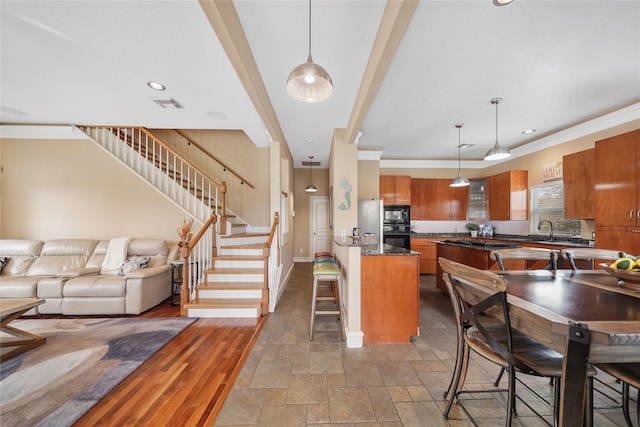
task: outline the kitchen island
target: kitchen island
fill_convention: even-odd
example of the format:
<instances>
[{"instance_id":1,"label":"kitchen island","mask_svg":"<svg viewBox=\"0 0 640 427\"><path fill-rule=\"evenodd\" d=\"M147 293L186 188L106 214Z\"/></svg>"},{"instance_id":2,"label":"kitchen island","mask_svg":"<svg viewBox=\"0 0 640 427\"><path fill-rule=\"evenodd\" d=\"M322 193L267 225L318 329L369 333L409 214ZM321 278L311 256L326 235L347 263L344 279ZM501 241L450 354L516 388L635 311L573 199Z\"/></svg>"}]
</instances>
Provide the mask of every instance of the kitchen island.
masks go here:
<instances>
[{"instance_id":1,"label":"kitchen island","mask_svg":"<svg viewBox=\"0 0 640 427\"><path fill-rule=\"evenodd\" d=\"M380 247L376 245L362 245L361 256L361 323L365 344L380 343L403 343L410 342L411 336L419 336L419 253L411 250L385 244Z\"/></svg>"},{"instance_id":2,"label":"kitchen island","mask_svg":"<svg viewBox=\"0 0 640 427\"><path fill-rule=\"evenodd\" d=\"M483 270L499 270L498 263L490 259L490 255L491 251L499 249L517 248L522 247L515 243L497 242L480 239L462 239L458 240L440 240L436 242L436 253L438 258L442 257ZM442 278L442 271L439 264L437 264L436 284L439 289L446 293L446 286ZM525 269L525 261L517 260L518 265L509 265L508 268Z\"/></svg>"}]
</instances>

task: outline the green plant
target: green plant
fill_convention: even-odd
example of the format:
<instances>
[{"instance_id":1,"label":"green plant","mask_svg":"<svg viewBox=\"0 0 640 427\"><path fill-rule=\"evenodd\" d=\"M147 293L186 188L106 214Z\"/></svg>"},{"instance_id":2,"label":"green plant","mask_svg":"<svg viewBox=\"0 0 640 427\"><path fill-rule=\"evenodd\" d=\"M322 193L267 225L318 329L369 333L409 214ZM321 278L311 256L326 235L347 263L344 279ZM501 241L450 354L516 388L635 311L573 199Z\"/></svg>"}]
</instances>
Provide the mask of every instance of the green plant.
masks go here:
<instances>
[{"instance_id":1,"label":"green plant","mask_svg":"<svg viewBox=\"0 0 640 427\"><path fill-rule=\"evenodd\" d=\"M472 231L475 230L479 230L479 225L475 223L467 223L465 226L467 229Z\"/></svg>"}]
</instances>

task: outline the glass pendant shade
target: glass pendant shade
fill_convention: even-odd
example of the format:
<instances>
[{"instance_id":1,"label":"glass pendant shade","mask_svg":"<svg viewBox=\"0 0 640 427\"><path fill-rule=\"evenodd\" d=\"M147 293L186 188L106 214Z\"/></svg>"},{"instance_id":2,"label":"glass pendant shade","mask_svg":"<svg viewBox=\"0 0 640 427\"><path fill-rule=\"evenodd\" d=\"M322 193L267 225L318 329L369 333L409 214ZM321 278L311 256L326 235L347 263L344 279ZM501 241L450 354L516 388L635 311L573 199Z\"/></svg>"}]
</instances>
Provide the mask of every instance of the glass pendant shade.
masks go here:
<instances>
[{"instance_id":1,"label":"glass pendant shade","mask_svg":"<svg viewBox=\"0 0 640 427\"><path fill-rule=\"evenodd\" d=\"M501 160L510 157L511 153L507 148L501 147L498 141L498 105L502 100L502 98L495 98L490 101L496 106L496 140L493 148L488 151L484 156L484 160L490 161L495 160Z\"/></svg>"},{"instance_id":2,"label":"glass pendant shade","mask_svg":"<svg viewBox=\"0 0 640 427\"><path fill-rule=\"evenodd\" d=\"M323 101L329 98L332 94L333 90L332 81L329 75L325 69L312 61L311 53L309 56L307 62L299 65L293 69L288 78L287 83L287 90L290 96L299 101L313 103Z\"/></svg>"},{"instance_id":3,"label":"glass pendant shade","mask_svg":"<svg viewBox=\"0 0 640 427\"><path fill-rule=\"evenodd\" d=\"M323 101L329 98L332 94L333 90L333 86L331 78L326 70L319 65L313 62L311 52L311 0L309 0L309 50L307 62L299 65L292 70L287 79L287 90L290 96L299 101L310 103L314 103Z\"/></svg>"},{"instance_id":4,"label":"glass pendant shade","mask_svg":"<svg viewBox=\"0 0 640 427\"><path fill-rule=\"evenodd\" d=\"M463 125L462 123L459 123L454 126L458 129L459 138L458 145L458 174L456 178L452 179L450 183L450 187L462 187L470 185L469 180L461 175L461 166L460 168L461 160L461 154L460 156L461 144L460 133Z\"/></svg>"}]
</instances>

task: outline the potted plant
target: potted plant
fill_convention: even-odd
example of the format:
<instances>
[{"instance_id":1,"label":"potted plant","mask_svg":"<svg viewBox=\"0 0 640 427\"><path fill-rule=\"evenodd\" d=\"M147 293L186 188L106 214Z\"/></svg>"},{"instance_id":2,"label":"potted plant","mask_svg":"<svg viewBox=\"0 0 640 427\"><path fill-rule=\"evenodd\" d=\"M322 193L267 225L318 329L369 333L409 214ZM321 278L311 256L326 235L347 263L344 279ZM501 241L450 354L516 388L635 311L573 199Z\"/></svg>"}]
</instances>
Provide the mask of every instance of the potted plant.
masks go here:
<instances>
[{"instance_id":1,"label":"potted plant","mask_svg":"<svg viewBox=\"0 0 640 427\"><path fill-rule=\"evenodd\" d=\"M471 237L477 237L479 228L479 225L475 223L468 223L464 226L470 231L471 234Z\"/></svg>"}]
</instances>

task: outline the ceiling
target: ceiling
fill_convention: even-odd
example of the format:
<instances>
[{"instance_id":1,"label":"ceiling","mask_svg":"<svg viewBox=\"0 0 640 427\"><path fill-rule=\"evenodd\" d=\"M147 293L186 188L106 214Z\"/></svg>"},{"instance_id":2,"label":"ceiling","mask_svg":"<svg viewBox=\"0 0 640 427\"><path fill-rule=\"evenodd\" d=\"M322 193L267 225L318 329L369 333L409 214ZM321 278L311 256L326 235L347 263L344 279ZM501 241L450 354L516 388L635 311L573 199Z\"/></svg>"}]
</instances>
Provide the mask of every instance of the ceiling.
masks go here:
<instances>
[{"instance_id":1,"label":"ceiling","mask_svg":"<svg viewBox=\"0 0 640 427\"><path fill-rule=\"evenodd\" d=\"M545 138L565 129L619 109L634 108L623 120L640 118L640 1L544 1L516 0L508 6L495 7L491 0L455 1L339 1L317 0L312 3L312 58L329 72L335 85L331 99L312 105L293 100L286 92L286 77L295 66L306 61L308 50L308 1L86 1L0 1L0 123L5 124L103 124L188 129L241 129L259 147L269 146L270 138L287 142L297 168L312 155L326 168L334 129L345 128L348 142L358 141L359 149L379 150L383 160L406 159L451 162L458 157L458 131L454 125L462 121L461 142L474 145L460 151L466 166L481 165L484 153L495 144L497 127L499 143L516 151L543 149ZM175 99L183 108L163 108L153 101ZM145 85L150 79L165 84L166 91L154 91ZM502 97L496 127L496 110L490 99ZM525 136L522 131L532 128L537 132Z\"/></svg>"}]
</instances>

